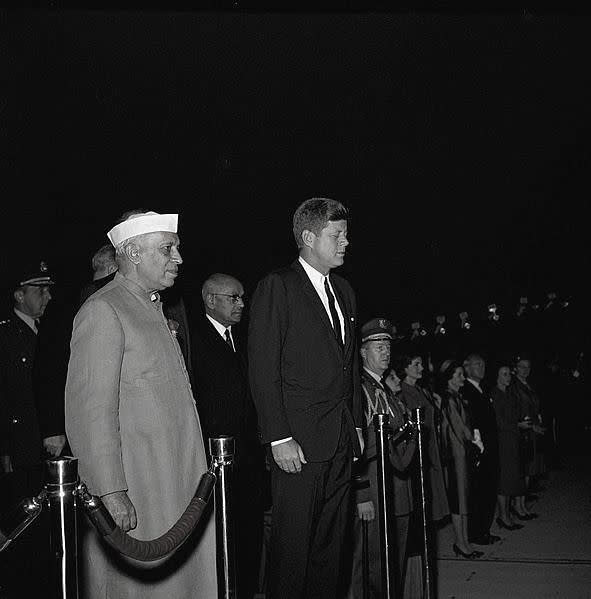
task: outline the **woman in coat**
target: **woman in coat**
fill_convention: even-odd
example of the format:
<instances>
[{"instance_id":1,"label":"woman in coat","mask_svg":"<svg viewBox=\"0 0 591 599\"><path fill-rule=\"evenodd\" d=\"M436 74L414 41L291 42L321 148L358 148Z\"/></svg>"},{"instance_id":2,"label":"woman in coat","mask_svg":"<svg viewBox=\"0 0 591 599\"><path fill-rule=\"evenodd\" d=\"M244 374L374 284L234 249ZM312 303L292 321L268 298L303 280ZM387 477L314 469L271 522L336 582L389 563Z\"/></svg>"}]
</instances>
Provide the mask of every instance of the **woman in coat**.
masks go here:
<instances>
[{"instance_id":1,"label":"woman in coat","mask_svg":"<svg viewBox=\"0 0 591 599\"><path fill-rule=\"evenodd\" d=\"M544 457L541 451L540 437L544 434L545 430L542 424L541 406L539 396L530 384L528 379L531 371L531 361L525 357L518 357L515 364L513 377L508 391L517 405L520 413L519 420L525 424L520 427L520 455L523 471L526 493L530 486L532 479L544 473ZM525 495L516 497L513 507L516 517L522 520L534 519L538 515L528 511L525 502Z\"/></svg>"},{"instance_id":2,"label":"woman in coat","mask_svg":"<svg viewBox=\"0 0 591 599\"><path fill-rule=\"evenodd\" d=\"M523 475L520 458L519 445L520 427L529 427L527 423L520 422L520 409L518 404L507 391L512 379L510 368L506 365L502 365L497 369L495 386L490 390L497 421L499 448L499 482L497 498L497 505L498 515L496 522L499 527L508 530L517 530L523 526L514 522L510 510L510 503L511 497L523 496L525 491Z\"/></svg>"},{"instance_id":3,"label":"woman in coat","mask_svg":"<svg viewBox=\"0 0 591 599\"><path fill-rule=\"evenodd\" d=\"M444 451L447 479L447 494L455 537L453 548L455 554L470 559L481 557L483 553L474 549L468 539L468 504L470 466L468 456L469 449L472 444L477 451L483 451L481 440L475 438L469 421L468 412L460 394L465 381L462 365L452 360L447 360L442 363L438 378L438 388L441 399L441 407L443 415L441 428L442 444Z\"/></svg>"}]
</instances>

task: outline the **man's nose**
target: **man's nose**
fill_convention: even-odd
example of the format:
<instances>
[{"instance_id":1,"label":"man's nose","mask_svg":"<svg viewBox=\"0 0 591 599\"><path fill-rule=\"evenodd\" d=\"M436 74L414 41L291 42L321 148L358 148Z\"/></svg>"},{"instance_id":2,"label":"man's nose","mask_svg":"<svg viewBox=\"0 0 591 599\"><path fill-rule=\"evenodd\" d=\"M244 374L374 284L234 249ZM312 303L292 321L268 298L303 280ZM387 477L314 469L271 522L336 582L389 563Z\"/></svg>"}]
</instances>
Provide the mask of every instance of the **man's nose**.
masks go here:
<instances>
[{"instance_id":1,"label":"man's nose","mask_svg":"<svg viewBox=\"0 0 591 599\"><path fill-rule=\"evenodd\" d=\"M173 247L172 252L172 259L175 263L179 264L183 264L183 260L179 250Z\"/></svg>"}]
</instances>

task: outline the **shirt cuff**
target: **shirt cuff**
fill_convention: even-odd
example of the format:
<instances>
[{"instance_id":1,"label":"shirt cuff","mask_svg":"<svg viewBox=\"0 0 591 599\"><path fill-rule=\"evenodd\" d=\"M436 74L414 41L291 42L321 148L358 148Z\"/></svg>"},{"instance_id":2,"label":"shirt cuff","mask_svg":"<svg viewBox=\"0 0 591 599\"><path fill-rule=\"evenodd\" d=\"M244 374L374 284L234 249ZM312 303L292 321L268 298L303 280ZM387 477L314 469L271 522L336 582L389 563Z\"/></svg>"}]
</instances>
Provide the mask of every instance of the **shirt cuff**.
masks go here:
<instances>
[{"instance_id":1,"label":"shirt cuff","mask_svg":"<svg viewBox=\"0 0 591 599\"><path fill-rule=\"evenodd\" d=\"M293 439L293 437L290 437L279 440L273 441L271 442L271 446L275 446L291 440Z\"/></svg>"}]
</instances>

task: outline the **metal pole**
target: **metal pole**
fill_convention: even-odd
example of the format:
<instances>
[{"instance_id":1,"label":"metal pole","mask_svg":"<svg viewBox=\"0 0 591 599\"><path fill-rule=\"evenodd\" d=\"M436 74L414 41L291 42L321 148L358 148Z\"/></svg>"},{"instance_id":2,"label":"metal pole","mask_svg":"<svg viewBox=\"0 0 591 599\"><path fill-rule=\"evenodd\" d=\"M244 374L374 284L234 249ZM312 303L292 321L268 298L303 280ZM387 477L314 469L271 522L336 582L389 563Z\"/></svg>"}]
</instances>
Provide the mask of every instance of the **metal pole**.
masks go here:
<instances>
[{"instance_id":1,"label":"metal pole","mask_svg":"<svg viewBox=\"0 0 591 599\"><path fill-rule=\"evenodd\" d=\"M394 599L394 574L392 548L394 547L392 532L392 519L390 515L390 511L393 504L393 490L391 466L389 456L389 446L388 439L390 430L388 414L376 414L373 418L376 440L377 475L378 479L378 501L380 521L380 548L381 560L383 599Z\"/></svg>"},{"instance_id":2,"label":"metal pole","mask_svg":"<svg viewBox=\"0 0 591 599\"><path fill-rule=\"evenodd\" d=\"M46 461L46 480L47 502L49 513L51 566L50 571L50 587L48 595L57 599L78 599L77 546L77 525L76 518L78 474L78 459L69 457L62 457L57 459Z\"/></svg>"},{"instance_id":3,"label":"metal pole","mask_svg":"<svg viewBox=\"0 0 591 599\"><path fill-rule=\"evenodd\" d=\"M369 550L368 527L368 520L361 520L362 530L362 599L370 599L369 590Z\"/></svg>"},{"instance_id":4,"label":"metal pole","mask_svg":"<svg viewBox=\"0 0 591 599\"><path fill-rule=\"evenodd\" d=\"M425 463L423 443L423 435L422 420L423 408L415 408L415 421L417 429L417 438L419 458L419 476L420 486L421 508L422 525L424 554L423 555L423 563L425 587L424 597L431 598L431 581L430 564L428 546L427 523L426 500L424 475L425 469Z\"/></svg>"},{"instance_id":5,"label":"metal pole","mask_svg":"<svg viewBox=\"0 0 591 599\"><path fill-rule=\"evenodd\" d=\"M235 569L234 526L232 508L232 477L234 457L234 437L223 436L209 439L209 446L212 459L212 464L216 466L217 482L215 488L215 509L217 544L218 549L217 553L218 599L237 599Z\"/></svg>"}]
</instances>

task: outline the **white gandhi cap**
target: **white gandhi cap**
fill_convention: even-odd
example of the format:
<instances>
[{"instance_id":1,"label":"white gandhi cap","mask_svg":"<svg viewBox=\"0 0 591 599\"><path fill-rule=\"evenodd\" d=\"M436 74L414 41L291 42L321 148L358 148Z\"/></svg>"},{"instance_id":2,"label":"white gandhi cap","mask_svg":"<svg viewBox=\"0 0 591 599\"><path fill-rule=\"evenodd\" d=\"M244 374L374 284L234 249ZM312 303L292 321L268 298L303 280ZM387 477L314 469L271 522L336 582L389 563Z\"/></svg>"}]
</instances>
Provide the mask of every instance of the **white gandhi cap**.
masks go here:
<instances>
[{"instance_id":1,"label":"white gandhi cap","mask_svg":"<svg viewBox=\"0 0 591 599\"><path fill-rule=\"evenodd\" d=\"M128 219L112 228L107 234L108 237L114 247L123 241L132 237L146 233L163 231L176 233L178 225L178 214L159 214L155 212L146 212L148 213L133 214Z\"/></svg>"}]
</instances>

